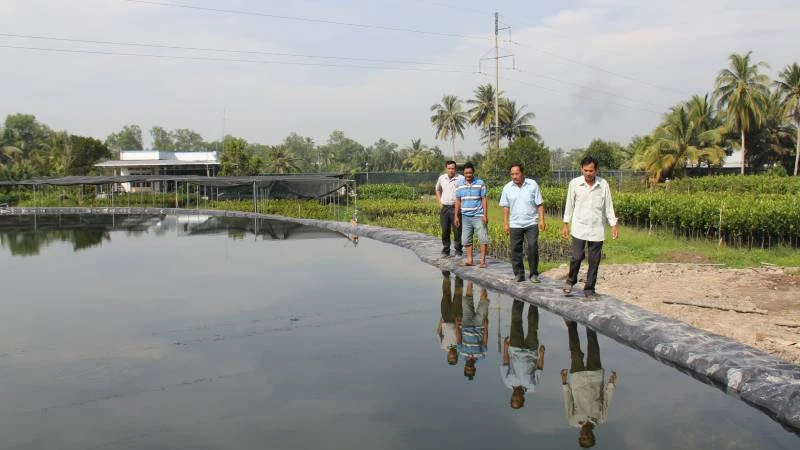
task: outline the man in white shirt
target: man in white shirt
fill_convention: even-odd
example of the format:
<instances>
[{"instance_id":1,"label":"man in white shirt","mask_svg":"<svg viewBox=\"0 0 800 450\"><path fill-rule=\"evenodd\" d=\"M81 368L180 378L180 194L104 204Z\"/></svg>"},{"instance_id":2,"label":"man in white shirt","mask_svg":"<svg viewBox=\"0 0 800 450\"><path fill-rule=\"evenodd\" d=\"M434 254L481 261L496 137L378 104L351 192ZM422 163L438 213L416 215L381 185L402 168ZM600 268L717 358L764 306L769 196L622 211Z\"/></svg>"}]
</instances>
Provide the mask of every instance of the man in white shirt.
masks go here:
<instances>
[{"instance_id":1,"label":"man in white shirt","mask_svg":"<svg viewBox=\"0 0 800 450\"><path fill-rule=\"evenodd\" d=\"M566 239L572 235L572 252L569 271L563 290L564 294L570 294L577 279L581 263L585 257L584 248L588 246L588 272L583 291L587 297L595 297L595 287L605 233L604 225L608 223L612 228L612 239L618 239L617 219L615 215L609 185L603 178L597 176L599 164L595 157L587 156L581 162L582 176L570 181L566 201L563 218L562 238Z\"/></svg>"},{"instance_id":2,"label":"man in white shirt","mask_svg":"<svg viewBox=\"0 0 800 450\"><path fill-rule=\"evenodd\" d=\"M461 227L454 215L455 211L456 189L460 181L464 179L463 175L457 174L456 169L456 162L451 160L446 162L445 167L447 172L439 176L435 187L435 191L440 211L440 223L442 230L442 242L443 248L441 252L443 256L449 256L451 245L451 229L454 241L455 257L462 257Z\"/></svg>"},{"instance_id":3,"label":"man in white shirt","mask_svg":"<svg viewBox=\"0 0 800 450\"><path fill-rule=\"evenodd\" d=\"M538 336L538 308L534 305L529 305L527 321L527 335L524 334L522 315L525 303L514 298L512 309L510 335L504 339L502 362L500 369L502 379L505 385L512 390L510 405L512 409L521 409L525 403L525 394L534 392L535 386L539 384L543 367L545 347L539 345Z\"/></svg>"},{"instance_id":4,"label":"man in white shirt","mask_svg":"<svg viewBox=\"0 0 800 450\"><path fill-rule=\"evenodd\" d=\"M436 331L436 337L441 349L447 353L447 361L449 365L455 365L458 363L457 338L457 324L461 320L462 310L463 281L460 277L455 277L455 288L453 292L451 289L450 272L443 271L441 307L441 317L438 323Z\"/></svg>"},{"instance_id":5,"label":"man in white shirt","mask_svg":"<svg viewBox=\"0 0 800 450\"><path fill-rule=\"evenodd\" d=\"M546 229L544 210L544 204L541 191L536 181L525 177L523 165L519 164L513 164L510 169L511 181L504 186L499 203L503 210L503 222L505 234L510 236L510 244L512 267L516 281L525 281L525 273L523 261L523 239L527 240L529 269L530 273L529 278L532 283L540 283L538 267L539 260L538 249L538 232Z\"/></svg>"},{"instance_id":6,"label":"man in white shirt","mask_svg":"<svg viewBox=\"0 0 800 450\"><path fill-rule=\"evenodd\" d=\"M615 390L617 378L616 372L612 371L608 381L604 389L604 370L601 363L599 345L596 332L587 328L587 351L585 365L583 359L576 322L566 321L569 338L569 345L571 356L571 369L561 369L562 389L566 415L569 425L580 428L579 439L579 445L583 448L589 448L595 445L594 429L596 425L606 423L608 416L608 410Z\"/></svg>"}]
</instances>

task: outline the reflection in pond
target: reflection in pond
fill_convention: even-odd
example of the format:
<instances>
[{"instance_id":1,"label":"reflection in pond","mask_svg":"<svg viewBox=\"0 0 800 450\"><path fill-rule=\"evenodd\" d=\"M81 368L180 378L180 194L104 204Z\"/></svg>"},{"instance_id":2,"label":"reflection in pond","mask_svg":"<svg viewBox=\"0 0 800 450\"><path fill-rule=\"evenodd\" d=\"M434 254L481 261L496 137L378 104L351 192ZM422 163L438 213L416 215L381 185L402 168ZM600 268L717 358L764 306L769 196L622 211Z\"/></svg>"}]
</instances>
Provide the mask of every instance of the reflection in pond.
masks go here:
<instances>
[{"instance_id":1,"label":"reflection in pond","mask_svg":"<svg viewBox=\"0 0 800 450\"><path fill-rule=\"evenodd\" d=\"M447 355L446 360L449 365L456 365L458 362L458 354L457 347L458 343L457 332L457 325L461 320L462 312L463 280L458 277L454 277L454 282L455 288L453 289L449 271L443 271L442 285L441 312L441 316L436 329L436 336L441 348Z\"/></svg>"},{"instance_id":2,"label":"reflection in pond","mask_svg":"<svg viewBox=\"0 0 800 450\"><path fill-rule=\"evenodd\" d=\"M523 328L523 313L526 303L514 298L512 308L510 334L504 339L501 372L504 384L512 391L510 403L512 409L519 409L524 406L526 393L533 393L535 388L540 382L544 366L545 347L539 344L538 332L539 312L535 305L529 304L527 318L527 334Z\"/></svg>"},{"instance_id":3,"label":"reflection in pond","mask_svg":"<svg viewBox=\"0 0 800 450\"><path fill-rule=\"evenodd\" d=\"M476 363L481 360L485 359L488 346L488 330L489 326L488 315L489 302L487 289L482 287L477 306L475 305L473 291L473 283L468 280L462 303L462 318L456 328L457 332L458 351L464 359L464 376L472 382L477 372Z\"/></svg>"},{"instance_id":4,"label":"reflection in pond","mask_svg":"<svg viewBox=\"0 0 800 450\"><path fill-rule=\"evenodd\" d=\"M607 421L609 407L616 385L616 372L611 372L608 382L604 388L604 370L601 363L599 346L597 334L592 330L586 328L587 344L587 350L584 362L584 354L581 349L577 322L567 321L571 365L569 369L562 369L561 374L564 396L564 402L568 421L571 426L580 427L579 443L582 448L589 448L595 446L595 436L593 431L596 425L602 424Z\"/></svg>"},{"instance_id":5,"label":"reflection in pond","mask_svg":"<svg viewBox=\"0 0 800 450\"><path fill-rule=\"evenodd\" d=\"M359 237L354 233L344 235L340 233L294 223L263 219L256 219L201 215L180 216L150 215L26 215L22 216L0 216L0 247L7 248L13 256L27 256L38 255L42 249L54 243L61 242L70 242L75 252L101 245L105 242L110 242L112 238L111 231L124 231L129 236L152 233L158 236L173 232L180 236L212 234L227 234L228 238L235 240L245 239L248 235L265 240L308 239L342 237L357 247Z\"/></svg>"},{"instance_id":6,"label":"reflection in pond","mask_svg":"<svg viewBox=\"0 0 800 450\"><path fill-rule=\"evenodd\" d=\"M598 449L796 449L798 439L759 411L652 358L546 311L422 264L414 253L369 239L360 240L357 253L346 236L315 229L271 227L280 240L273 242L266 223L239 219L216 220L117 217L110 227L100 218L87 228L107 231L101 248L75 254L67 245L54 245L36 257L16 258L0 250L2 311L0 328L0 449L163 449L236 448L327 449L574 448L592 443L591 430ZM625 367L624 382L615 393L612 417L608 418L610 372L603 374L602 368ZM230 241L227 231L234 229L258 240ZM559 370L567 368L562 386ZM429 334L435 325L436 342Z\"/></svg>"}]
</instances>

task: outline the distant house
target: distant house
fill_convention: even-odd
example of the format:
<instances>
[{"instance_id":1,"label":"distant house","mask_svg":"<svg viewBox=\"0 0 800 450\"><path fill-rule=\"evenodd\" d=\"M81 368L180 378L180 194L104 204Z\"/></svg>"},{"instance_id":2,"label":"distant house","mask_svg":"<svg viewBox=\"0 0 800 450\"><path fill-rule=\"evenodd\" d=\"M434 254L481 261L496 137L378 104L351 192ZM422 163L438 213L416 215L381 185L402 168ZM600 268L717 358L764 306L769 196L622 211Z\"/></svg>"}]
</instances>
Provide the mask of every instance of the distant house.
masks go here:
<instances>
[{"instance_id":1,"label":"distant house","mask_svg":"<svg viewBox=\"0 0 800 450\"><path fill-rule=\"evenodd\" d=\"M725 156L722 163L722 168L729 170L734 169L738 172L741 168L742 164L742 150L735 150L731 149L730 154Z\"/></svg>"},{"instance_id":2,"label":"distant house","mask_svg":"<svg viewBox=\"0 0 800 450\"><path fill-rule=\"evenodd\" d=\"M217 176L219 169L219 161L216 152L167 152L155 150L137 150L133 151L120 151L120 160L111 160L95 164L95 166L104 170L108 175L123 176L147 175L152 176L183 176L187 175L210 176ZM126 192L158 192L167 191L171 188L169 183L165 181L136 181L128 183L121 183L122 190Z\"/></svg>"}]
</instances>

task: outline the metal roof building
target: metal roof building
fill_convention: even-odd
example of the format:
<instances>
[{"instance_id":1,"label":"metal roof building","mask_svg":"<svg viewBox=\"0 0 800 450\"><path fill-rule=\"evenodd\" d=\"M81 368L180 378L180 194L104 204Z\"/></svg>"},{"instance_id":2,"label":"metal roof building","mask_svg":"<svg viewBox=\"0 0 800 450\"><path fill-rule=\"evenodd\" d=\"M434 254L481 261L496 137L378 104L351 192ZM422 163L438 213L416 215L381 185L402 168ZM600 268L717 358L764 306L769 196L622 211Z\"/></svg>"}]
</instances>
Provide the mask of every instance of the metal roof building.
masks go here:
<instances>
[{"instance_id":1,"label":"metal roof building","mask_svg":"<svg viewBox=\"0 0 800 450\"><path fill-rule=\"evenodd\" d=\"M199 176L212 177L217 175L219 171L219 161L216 152L168 152L156 150L136 150L132 151L120 151L120 160L111 160L95 164L99 168L104 169L115 176ZM120 186L124 192L147 192L151 191L160 192L169 190L170 186L165 183L156 181L123 182Z\"/></svg>"}]
</instances>

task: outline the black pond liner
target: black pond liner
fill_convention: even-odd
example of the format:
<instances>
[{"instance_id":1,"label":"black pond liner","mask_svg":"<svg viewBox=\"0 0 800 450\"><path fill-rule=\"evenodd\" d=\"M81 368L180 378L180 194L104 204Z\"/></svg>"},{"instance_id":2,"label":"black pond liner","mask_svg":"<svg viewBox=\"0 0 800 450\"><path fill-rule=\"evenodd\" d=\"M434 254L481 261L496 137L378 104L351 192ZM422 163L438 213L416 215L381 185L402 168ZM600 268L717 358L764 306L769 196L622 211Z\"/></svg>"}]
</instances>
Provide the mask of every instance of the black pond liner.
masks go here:
<instances>
[{"instance_id":1,"label":"black pond liner","mask_svg":"<svg viewBox=\"0 0 800 450\"><path fill-rule=\"evenodd\" d=\"M202 215L281 220L330 230L346 235L356 234L409 249L425 262L488 288L531 303L570 320L579 322L625 345L645 353L659 361L718 389L762 411L793 433L800 435L800 367L726 337L700 330L685 323L656 314L603 294L593 301L584 301L581 296L565 297L561 292L562 283L544 277L541 284L519 283L513 280L510 263L487 257L488 268L464 267L457 258L443 258L440 253L441 242L439 238L419 233L366 225L353 226L349 223L306 219L295 219L278 216L234 211L154 208L1 208L0 215L51 215L66 214L110 215Z\"/></svg>"}]
</instances>

